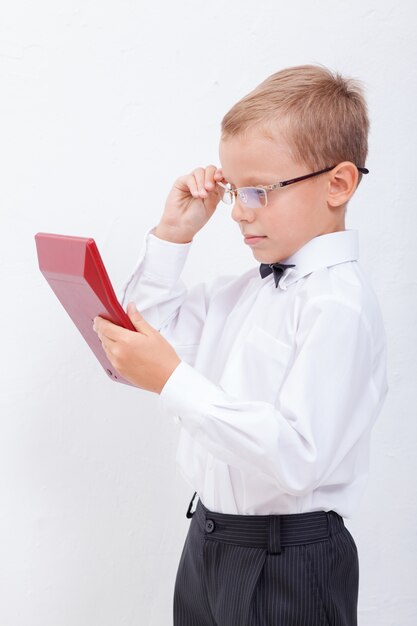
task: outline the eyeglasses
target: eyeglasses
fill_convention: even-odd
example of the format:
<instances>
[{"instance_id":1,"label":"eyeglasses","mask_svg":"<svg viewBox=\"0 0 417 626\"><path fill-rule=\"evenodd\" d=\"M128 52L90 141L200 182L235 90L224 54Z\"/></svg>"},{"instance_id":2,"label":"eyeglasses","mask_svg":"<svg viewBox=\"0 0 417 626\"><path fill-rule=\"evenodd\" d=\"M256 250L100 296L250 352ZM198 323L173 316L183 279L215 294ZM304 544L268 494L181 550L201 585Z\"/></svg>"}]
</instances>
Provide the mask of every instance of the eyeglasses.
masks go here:
<instances>
[{"instance_id":1,"label":"eyeglasses","mask_svg":"<svg viewBox=\"0 0 417 626\"><path fill-rule=\"evenodd\" d=\"M221 199L225 204L234 204L234 201L237 196L245 208L257 208L267 206L267 194L271 191L309 178L324 173L333 169L336 165L306 175L269 185L260 185L253 187L245 187L233 189L231 183L222 183L217 180L217 184L225 190ZM364 174L369 174L369 169L356 166L359 171Z\"/></svg>"}]
</instances>

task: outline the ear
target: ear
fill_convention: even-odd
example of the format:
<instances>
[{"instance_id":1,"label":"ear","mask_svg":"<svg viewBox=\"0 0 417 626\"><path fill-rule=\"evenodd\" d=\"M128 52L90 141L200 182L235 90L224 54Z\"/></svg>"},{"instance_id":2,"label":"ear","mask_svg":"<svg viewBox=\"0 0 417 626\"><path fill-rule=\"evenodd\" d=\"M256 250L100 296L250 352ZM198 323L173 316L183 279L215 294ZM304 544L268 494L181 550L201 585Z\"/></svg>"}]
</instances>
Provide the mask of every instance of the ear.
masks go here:
<instances>
[{"instance_id":1,"label":"ear","mask_svg":"<svg viewBox=\"0 0 417 626\"><path fill-rule=\"evenodd\" d=\"M328 194L327 201L330 206L335 207L345 205L349 200L357 188L359 174L356 165L349 161L344 161L339 164L331 173L329 180Z\"/></svg>"}]
</instances>

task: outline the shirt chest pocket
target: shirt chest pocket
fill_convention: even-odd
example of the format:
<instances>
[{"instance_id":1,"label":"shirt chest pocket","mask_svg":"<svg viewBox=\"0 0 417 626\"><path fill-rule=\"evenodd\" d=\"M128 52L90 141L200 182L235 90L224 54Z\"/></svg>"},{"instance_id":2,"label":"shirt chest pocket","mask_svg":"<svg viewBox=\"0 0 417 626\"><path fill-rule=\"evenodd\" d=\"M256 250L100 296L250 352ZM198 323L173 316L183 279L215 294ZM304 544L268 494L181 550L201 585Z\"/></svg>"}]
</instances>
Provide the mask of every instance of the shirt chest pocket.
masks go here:
<instances>
[{"instance_id":1,"label":"shirt chest pocket","mask_svg":"<svg viewBox=\"0 0 417 626\"><path fill-rule=\"evenodd\" d=\"M278 407L279 393L291 363L292 347L286 344L258 326L253 326L240 344L235 347L227 362L219 383L225 391L240 398L247 400L262 400L273 404Z\"/></svg>"}]
</instances>

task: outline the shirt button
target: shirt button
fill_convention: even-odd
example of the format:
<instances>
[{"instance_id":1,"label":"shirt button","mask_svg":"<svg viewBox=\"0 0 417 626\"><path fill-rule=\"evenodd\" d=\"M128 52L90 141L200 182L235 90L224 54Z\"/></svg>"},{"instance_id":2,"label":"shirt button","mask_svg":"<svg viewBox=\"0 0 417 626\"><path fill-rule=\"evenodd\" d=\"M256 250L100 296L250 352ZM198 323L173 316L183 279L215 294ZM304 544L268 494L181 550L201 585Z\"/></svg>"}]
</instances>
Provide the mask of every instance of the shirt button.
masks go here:
<instances>
[{"instance_id":1,"label":"shirt button","mask_svg":"<svg viewBox=\"0 0 417 626\"><path fill-rule=\"evenodd\" d=\"M213 532L215 526L213 520L209 519L206 522L205 527L206 531L210 533Z\"/></svg>"}]
</instances>

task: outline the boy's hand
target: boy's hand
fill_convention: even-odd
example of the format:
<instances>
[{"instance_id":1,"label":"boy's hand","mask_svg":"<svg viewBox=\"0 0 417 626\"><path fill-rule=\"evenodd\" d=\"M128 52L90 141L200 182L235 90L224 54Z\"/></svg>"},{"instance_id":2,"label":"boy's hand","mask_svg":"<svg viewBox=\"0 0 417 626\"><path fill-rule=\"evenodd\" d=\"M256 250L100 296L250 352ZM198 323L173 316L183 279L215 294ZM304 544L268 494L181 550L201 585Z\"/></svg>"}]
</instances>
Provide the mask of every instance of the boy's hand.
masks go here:
<instances>
[{"instance_id":1,"label":"boy's hand","mask_svg":"<svg viewBox=\"0 0 417 626\"><path fill-rule=\"evenodd\" d=\"M216 181L223 181L223 172L214 165L210 165L205 168L201 167L194 169L191 173L177 178L167 198L163 214L157 228L173 241L184 242L190 242L194 236L208 221L212 216L222 196L223 191Z\"/></svg>"},{"instance_id":2,"label":"boy's hand","mask_svg":"<svg viewBox=\"0 0 417 626\"><path fill-rule=\"evenodd\" d=\"M130 319L138 332L132 331L121 327L99 316L95 316L93 329L97 332L107 357L121 376L140 388L159 394L168 379L181 361L171 344L141 316L134 303L129 303L127 312Z\"/></svg>"}]
</instances>

